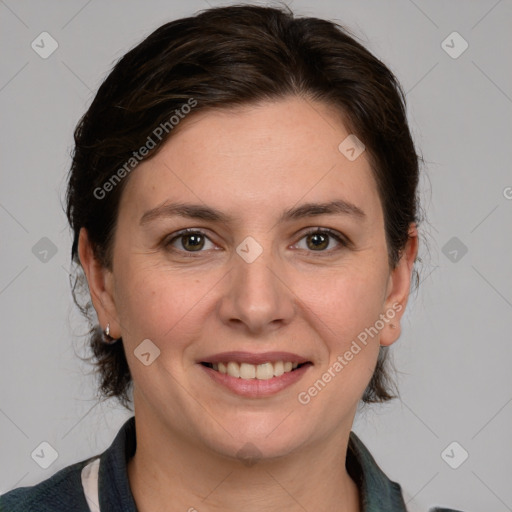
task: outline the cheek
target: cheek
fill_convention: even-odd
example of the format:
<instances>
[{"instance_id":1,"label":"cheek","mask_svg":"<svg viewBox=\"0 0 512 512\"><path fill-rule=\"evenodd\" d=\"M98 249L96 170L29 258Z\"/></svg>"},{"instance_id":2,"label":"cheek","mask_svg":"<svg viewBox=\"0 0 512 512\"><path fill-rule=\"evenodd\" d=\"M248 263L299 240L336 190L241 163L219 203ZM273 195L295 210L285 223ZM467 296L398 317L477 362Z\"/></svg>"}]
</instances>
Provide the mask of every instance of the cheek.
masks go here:
<instances>
[{"instance_id":1,"label":"cheek","mask_svg":"<svg viewBox=\"0 0 512 512\"><path fill-rule=\"evenodd\" d=\"M311 309L312 317L318 319L315 323L323 323L329 339L342 347L348 338L355 336L363 329L374 324L382 310L384 300L387 275L386 268L346 266L348 267L331 273L322 277L307 278L297 282L297 294L303 301L307 309Z\"/></svg>"},{"instance_id":2,"label":"cheek","mask_svg":"<svg viewBox=\"0 0 512 512\"><path fill-rule=\"evenodd\" d=\"M373 374L379 353L379 335L372 329L382 311L382 287L377 287L378 280L369 280L353 274L349 277L342 277L335 281L324 294L317 293L306 305L311 312L310 317L319 340L319 350L320 358L317 372L304 386L299 400L302 404L314 401L319 411L325 408L331 411L333 420L341 420L339 415L343 416L348 408L355 407L362 396Z\"/></svg>"},{"instance_id":3,"label":"cheek","mask_svg":"<svg viewBox=\"0 0 512 512\"><path fill-rule=\"evenodd\" d=\"M206 292L211 286L190 274L179 276L176 272L163 269L156 266L149 267L143 264L131 264L124 273L117 288L121 299L118 312L122 326L126 332L125 340L130 347L136 345L144 339L149 338L163 351L179 349L188 339L193 339L199 330L201 323L194 320L201 308L201 302Z\"/></svg>"},{"instance_id":4,"label":"cheek","mask_svg":"<svg viewBox=\"0 0 512 512\"><path fill-rule=\"evenodd\" d=\"M310 311L309 317L315 328L316 333L323 343L320 364L320 379L330 388L325 394L322 390L323 399L319 402L335 404L340 402L340 396L344 396L344 400L357 401L363 393L373 373L379 352L380 331L374 328L382 311L387 279L387 267L377 261L372 265L351 265L321 279L307 279L302 282L300 296L309 298L305 301L304 311ZM319 383L317 388L322 388L323 384Z\"/></svg>"}]
</instances>

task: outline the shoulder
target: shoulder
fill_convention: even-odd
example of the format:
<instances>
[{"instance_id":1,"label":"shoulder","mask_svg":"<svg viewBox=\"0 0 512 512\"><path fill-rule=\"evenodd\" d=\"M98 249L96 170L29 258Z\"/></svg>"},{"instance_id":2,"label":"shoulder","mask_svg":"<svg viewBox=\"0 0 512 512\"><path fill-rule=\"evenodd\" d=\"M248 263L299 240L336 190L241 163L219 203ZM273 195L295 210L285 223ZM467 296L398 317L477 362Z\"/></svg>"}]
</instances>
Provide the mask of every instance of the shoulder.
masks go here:
<instances>
[{"instance_id":1,"label":"shoulder","mask_svg":"<svg viewBox=\"0 0 512 512\"><path fill-rule=\"evenodd\" d=\"M51 477L34 486L17 488L0 496L0 511L5 512L68 512L72 510L76 512L90 512L84 494L81 479L81 470L91 458L63 468Z\"/></svg>"},{"instance_id":2,"label":"shoulder","mask_svg":"<svg viewBox=\"0 0 512 512\"><path fill-rule=\"evenodd\" d=\"M110 511L119 510L136 512L136 507L130 490L126 468L126 459L134 453L136 444L135 431L135 420L132 416L125 423L119 431L109 448L102 453L65 467L49 478L32 487L23 487L12 490L0 497L0 512L90 512L87 500L94 502L99 499L102 510ZM96 459L100 460L95 477L91 478L91 474L84 474L84 483L82 479L82 472L89 463ZM90 494L91 490L86 482L89 477L89 483L95 486L94 494ZM88 499L84 493L84 488L88 494Z\"/></svg>"},{"instance_id":3,"label":"shoulder","mask_svg":"<svg viewBox=\"0 0 512 512\"><path fill-rule=\"evenodd\" d=\"M350 475L356 482L364 499L366 506L365 510L377 510L385 512L407 512L405 501L400 484L389 479L380 467L368 449L356 433L351 430L348 444L346 466ZM442 506L436 505L430 508L428 512L462 512L462 511Z\"/></svg>"}]
</instances>

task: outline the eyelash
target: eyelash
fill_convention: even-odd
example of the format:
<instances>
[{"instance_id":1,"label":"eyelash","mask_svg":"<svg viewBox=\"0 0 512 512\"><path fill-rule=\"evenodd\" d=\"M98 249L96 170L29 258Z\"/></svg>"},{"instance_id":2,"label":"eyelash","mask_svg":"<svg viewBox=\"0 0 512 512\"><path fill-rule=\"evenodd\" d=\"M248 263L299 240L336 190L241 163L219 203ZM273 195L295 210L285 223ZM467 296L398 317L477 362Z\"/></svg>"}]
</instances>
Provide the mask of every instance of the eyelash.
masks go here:
<instances>
[{"instance_id":1,"label":"eyelash","mask_svg":"<svg viewBox=\"0 0 512 512\"><path fill-rule=\"evenodd\" d=\"M189 257L198 257L199 254L206 251L188 251L174 248L170 245L177 240L188 235L201 235L211 241L207 235L203 231L196 229L190 228L178 232L171 238L164 242L164 246L172 252L177 252ZM333 238L344 248L350 246L349 242L339 233L329 228L318 228L318 227L305 232L298 241L315 234L326 234ZM319 251L307 251L312 253L329 254L327 255L342 249L338 248L339 249L334 249Z\"/></svg>"}]
</instances>

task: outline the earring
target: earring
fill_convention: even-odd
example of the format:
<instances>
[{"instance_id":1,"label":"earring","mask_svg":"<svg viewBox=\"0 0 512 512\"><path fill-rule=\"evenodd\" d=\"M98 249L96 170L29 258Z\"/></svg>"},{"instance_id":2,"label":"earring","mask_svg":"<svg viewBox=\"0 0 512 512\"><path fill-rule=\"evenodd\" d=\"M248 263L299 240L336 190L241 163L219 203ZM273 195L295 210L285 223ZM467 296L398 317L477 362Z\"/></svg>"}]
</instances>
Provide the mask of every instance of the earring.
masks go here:
<instances>
[{"instance_id":1,"label":"earring","mask_svg":"<svg viewBox=\"0 0 512 512\"><path fill-rule=\"evenodd\" d=\"M396 328L396 325L391 323L390 326L393 330L394 329Z\"/></svg>"},{"instance_id":2,"label":"earring","mask_svg":"<svg viewBox=\"0 0 512 512\"><path fill-rule=\"evenodd\" d=\"M103 342L106 344L113 344L119 340L110 336L110 323L107 323L107 325L104 331L103 332Z\"/></svg>"}]
</instances>

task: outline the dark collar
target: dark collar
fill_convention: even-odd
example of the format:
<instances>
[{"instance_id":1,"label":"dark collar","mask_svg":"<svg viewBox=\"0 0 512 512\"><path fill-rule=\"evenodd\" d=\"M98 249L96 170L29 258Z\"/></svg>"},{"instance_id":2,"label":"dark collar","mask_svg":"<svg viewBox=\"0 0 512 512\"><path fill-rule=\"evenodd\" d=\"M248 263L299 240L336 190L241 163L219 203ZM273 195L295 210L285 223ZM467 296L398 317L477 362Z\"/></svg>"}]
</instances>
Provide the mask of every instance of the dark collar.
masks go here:
<instances>
[{"instance_id":1,"label":"dark collar","mask_svg":"<svg viewBox=\"0 0 512 512\"><path fill-rule=\"evenodd\" d=\"M406 512L400 485L388 479L379 467L368 450L355 433L351 431L349 439L346 461L347 471L359 488L362 512ZM114 511L121 510L125 512L137 512L135 502L129 484L127 469L127 461L134 455L136 447L135 424L135 417L131 417L124 424L116 436L110 447L102 454L99 473L99 487L100 509Z\"/></svg>"},{"instance_id":2,"label":"dark collar","mask_svg":"<svg viewBox=\"0 0 512 512\"><path fill-rule=\"evenodd\" d=\"M361 508L362 512L407 512L403 498L401 488L399 484L390 480L382 471L364 444L355 433L351 430L348 445L346 461L346 467L349 474L358 486L361 503Z\"/></svg>"},{"instance_id":3,"label":"dark collar","mask_svg":"<svg viewBox=\"0 0 512 512\"><path fill-rule=\"evenodd\" d=\"M99 499L100 510L111 511L138 512L135 503L129 484L127 468L127 462L135 453L136 446L135 423L135 417L133 416L127 420L119 431L111 445L101 456L98 479Z\"/></svg>"}]
</instances>

